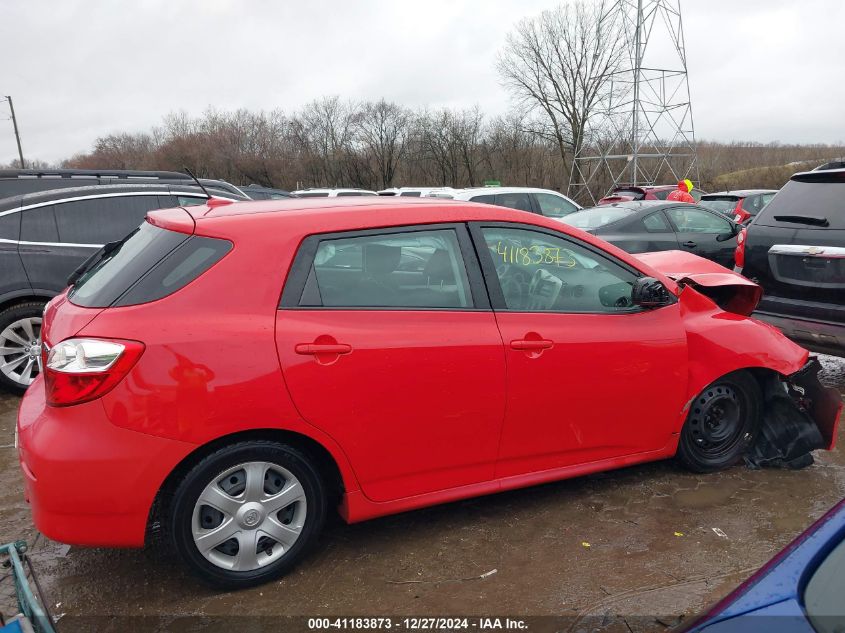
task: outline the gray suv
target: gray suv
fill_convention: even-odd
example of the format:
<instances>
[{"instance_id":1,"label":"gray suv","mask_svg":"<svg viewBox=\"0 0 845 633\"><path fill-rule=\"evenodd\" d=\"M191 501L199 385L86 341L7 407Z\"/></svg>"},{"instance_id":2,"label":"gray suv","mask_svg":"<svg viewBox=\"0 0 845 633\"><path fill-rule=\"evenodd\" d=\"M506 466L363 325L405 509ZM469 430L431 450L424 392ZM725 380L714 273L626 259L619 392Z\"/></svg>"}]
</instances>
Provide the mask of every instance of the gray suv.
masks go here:
<instances>
[{"instance_id":1,"label":"gray suv","mask_svg":"<svg viewBox=\"0 0 845 633\"><path fill-rule=\"evenodd\" d=\"M200 188L188 180L181 184L126 184L68 187L0 198L0 386L21 393L32 381L40 369L40 327L43 308L47 301L65 289L69 275L107 243L119 240L140 226L148 210L202 204L207 198ZM232 200L249 199L230 190L206 185L211 195Z\"/></svg>"}]
</instances>

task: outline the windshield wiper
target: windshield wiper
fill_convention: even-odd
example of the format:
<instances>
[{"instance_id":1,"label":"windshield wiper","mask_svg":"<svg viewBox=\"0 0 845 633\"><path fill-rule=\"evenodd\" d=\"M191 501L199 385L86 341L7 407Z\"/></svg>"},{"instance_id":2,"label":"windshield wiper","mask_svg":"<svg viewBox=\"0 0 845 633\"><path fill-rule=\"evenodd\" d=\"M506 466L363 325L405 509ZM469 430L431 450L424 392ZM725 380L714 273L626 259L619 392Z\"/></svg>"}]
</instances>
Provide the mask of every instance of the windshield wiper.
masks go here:
<instances>
[{"instance_id":1,"label":"windshield wiper","mask_svg":"<svg viewBox=\"0 0 845 633\"><path fill-rule=\"evenodd\" d=\"M107 243L88 258L78 267L71 273L67 279L67 285L72 286L87 272L103 259L116 250L122 244L124 240L118 240Z\"/></svg>"},{"instance_id":2,"label":"windshield wiper","mask_svg":"<svg viewBox=\"0 0 845 633\"><path fill-rule=\"evenodd\" d=\"M798 223L825 227L829 226L829 222L827 218L821 216L799 215L775 215L774 218L776 221Z\"/></svg>"}]
</instances>

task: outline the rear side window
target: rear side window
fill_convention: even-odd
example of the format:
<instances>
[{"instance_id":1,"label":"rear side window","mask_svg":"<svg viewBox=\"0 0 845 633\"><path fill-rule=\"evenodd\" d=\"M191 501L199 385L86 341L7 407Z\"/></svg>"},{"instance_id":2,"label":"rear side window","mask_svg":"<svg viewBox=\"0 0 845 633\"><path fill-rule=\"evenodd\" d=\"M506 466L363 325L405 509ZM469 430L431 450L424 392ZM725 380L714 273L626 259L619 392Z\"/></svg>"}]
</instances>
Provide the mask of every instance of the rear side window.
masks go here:
<instances>
[{"instance_id":1,"label":"rear side window","mask_svg":"<svg viewBox=\"0 0 845 633\"><path fill-rule=\"evenodd\" d=\"M18 240L20 232L21 213L16 212L5 215L0 215L0 239Z\"/></svg>"},{"instance_id":2,"label":"rear side window","mask_svg":"<svg viewBox=\"0 0 845 633\"><path fill-rule=\"evenodd\" d=\"M654 198L661 200L666 200L668 196L671 192L671 190L657 190L651 192Z\"/></svg>"},{"instance_id":3,"label":"rear side window","mask_svg":"<svg viewBox=\"0 0 845 633\"><path fill-rule=\"evenodd\" d=\"M72 303L85 307L107 307L113 305L130 305L161 298L179 289L201 274L222 257L231 247L230 242L165 230L145 222L105 255L103 250L92 258L91 266L78 280L68 295Z\"/></svg>"},{"instance_id":4,"label":"rear side window","mask_svg":"<svg viewBox=\"0 0 845 633\"><path fill-rule=\"evenodd\" d=\"M507 194L497 194L495 204L501 206L530 212L532 211L532 207L529 194L525 193L511 193Z\"/></svg>"},{"instance_id":5,"label":"rear side window","mask_svg":"<svg viewBox=\"0 0 845 633\"><path fill-rule=\"evenodd\" d=\"M662 213L660 211L649 215L643 219L643 223L647 231L652 232L672 232Z\"/></svg>"},{"instance_id":6,"label":"rear side window","mask_svg":"<svg viewBox=\"0 0 845 633\"><path fill-rule=\"evenodd\" d=\"M430 308L470 308L473 304L464 263L455 231L447 229L320 240L299 304L303 307Z\"/></svg>"},{"instance_id":7,"label":"rear side window","mask_svg":"<svg viewBox=\"0 0 845 633\"><path fill-rule=\"evenodd\" d=\"M300 198L322 197L328 197L328 193L324 192L305 192L297 194Z\"/></svg>"},{"instance_id":8,"label":"rear side window","mask_svg":"<svg viewBox=\"0 0 845 633\"><path fill-rule=\"evenodd\" d=\"M67 243L92 244L104 244L124 237L141 223L148 211L160 208L158 195L140 196L135 195L99 198L59 203L55 204L55 217L60 241Z\"/></svg>"},{"instance_id":9,"label":"rear side window","mask_svg":"<svg viewBox=\"0 0 845 633\"><path fill-rule=\"evenodd\" d=\"M59 237L54 214L53 205L50 205L26 210L22 212L21 225L21 240L27 242L50 242L54 243L59 242Z\"/></svg>"},{"instance_id":10,"label":"rear side window","mask_svg":"<svg viewBox=\"0 0 845 633\"><path fill-rule=\"evenodd\" d=\"M481 203L488 204L495 204L495 195L479 195L473 197L468 200L471 202Z\"/></svg>"},{"instance_id":11,"label":"rear side window","mask_svg":"<svg viewBox=\"0 0 845 633\"><path fill-rule=\"evenodd\" d=\"M419 191L407 191L399 194L400 196L405 197L421 197L421 192Z\"/></svg>"}]
</instances>

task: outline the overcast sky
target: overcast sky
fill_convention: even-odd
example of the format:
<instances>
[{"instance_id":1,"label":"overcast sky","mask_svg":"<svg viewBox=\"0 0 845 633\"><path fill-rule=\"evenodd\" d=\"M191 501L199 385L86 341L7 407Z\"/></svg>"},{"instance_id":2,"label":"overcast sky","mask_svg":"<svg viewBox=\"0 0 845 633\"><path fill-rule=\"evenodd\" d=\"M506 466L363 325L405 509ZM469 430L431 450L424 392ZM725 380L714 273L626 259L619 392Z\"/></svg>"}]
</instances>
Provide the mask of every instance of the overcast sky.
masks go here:
<instances>
[{"instance_id":1,"label":"overcast sky","mask_svg":"<svg viewBox=\"0 0 845 633\"><path fill-rule=\"evenodd\" d=\"M89 149L96 137L113 132L147 130L171 110L199 114L208 107L294 110L311 99L334 94L355 99L387 98L410 106L470 106L476 103L491 115L506 112L511 103L495 71L495 56L515 21L554 5L554 0L131 0L1 0L0 5L0 95L13 95L26 157L54 161ZM833 0L682 0L694 120L698 139L842 143L845 139L845 36L845 1ZM0 102L0 164L17 157L7 104Z\"/></svg>"}]
</instances>

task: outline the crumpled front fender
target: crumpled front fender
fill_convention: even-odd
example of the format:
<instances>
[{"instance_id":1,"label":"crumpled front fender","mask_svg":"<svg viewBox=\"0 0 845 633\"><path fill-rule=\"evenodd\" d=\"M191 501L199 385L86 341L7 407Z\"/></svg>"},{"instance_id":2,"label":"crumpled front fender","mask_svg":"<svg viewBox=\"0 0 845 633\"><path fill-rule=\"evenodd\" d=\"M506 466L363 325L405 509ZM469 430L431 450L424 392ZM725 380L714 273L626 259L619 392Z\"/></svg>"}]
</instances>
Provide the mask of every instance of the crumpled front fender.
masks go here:
<instances>
[{"instance_id":1,"label":"crumpled front fender","mask_svg":"<svg viewBox=\"0 0 845 633\"><path fill-rule=\"evenodd\" d=\"M687 336L689 366L688 399L692 398L717 378L741 369L760 368L770 369L784 376L798 372L807 362L809 352L788 339L776 328L755 319L722 310L709 298L690 286L684 286L679 296L680 310Z\"/></svg>"}]
</instances>

